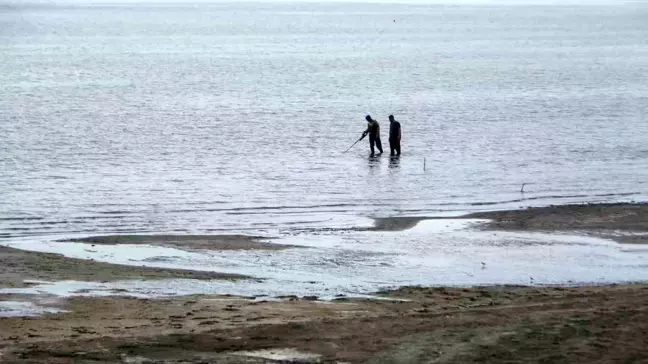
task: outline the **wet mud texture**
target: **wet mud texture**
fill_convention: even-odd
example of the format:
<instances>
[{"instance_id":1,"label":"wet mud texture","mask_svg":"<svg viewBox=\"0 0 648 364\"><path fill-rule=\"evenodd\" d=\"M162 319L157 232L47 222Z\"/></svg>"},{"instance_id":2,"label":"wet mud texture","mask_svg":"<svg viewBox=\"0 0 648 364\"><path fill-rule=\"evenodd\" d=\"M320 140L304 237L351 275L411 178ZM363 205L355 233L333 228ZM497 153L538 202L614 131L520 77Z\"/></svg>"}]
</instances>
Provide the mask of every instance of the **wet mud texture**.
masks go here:
<instances>
[{"instance_id":1,"label":"wet mud texture","mask_svg":"<svg viewBox=\"0 0 648 364\"><path fill-rule=\"evenodd\" d=\"M501 230L558 232L574 232L611 239L623 243L648 244L648 214L648 203L638 203L636 204L586 204L528 208L523 210L485 212L477 213L466 216L468 218L489 219L494 220L485 226L490 229Z\"/></svg>"},{"instance_id":2,"label":"wet mud texture","mask_svg":"<svg viewBox=\"0 0 648 364\"><path fill-rule=\"evenodd\" d=\"M123 297L71 298L57 303L57 307L71 311L30 318L0 318L0 363L269 363L273 361L235 355L237 351L279 348L293 348L303 352L319 354L321 362L376 363L573 363L648 363L648 284L583 287L404 288L379 295L406 300L363 300L340 297L332 302L320 302L313 298L284 297L279 303L231 297L197 296L162 299L139 299ZM646 205L579 205L476 214L471 217L493 219L492 228L528 231L550 231L643 232L647 230ZM1 248L2 279L17 281L4 271L26 272L23 278L60 279L74 275L86 276L90 280L100 280L98 272L108 272L105 277L134 274L99 263L64 258L53 254L31 253ZM24 295L2 295L0 300L28 300Z\"/></svg>"},{"instance_id":3,"label":"wet mud texture","mask_svg":"<svg viewBox=\"0 0 648 364\"><path fill-rule=\"evenodd\" d=\"M136 279L146 280L151 279L160 279L177 278L206 280L211 279L240 279L249 277L241 275L188 270L133 266L112 264L80 259L68 258L58 254L25 251L7 247L0 247L0 287L16 288L28 286L23 280L59 281L64 280L89 281L97 282Z\"/></svg>"},{"instance_id":4,"label":"wet mud texture","mask_svg":"<svg viewBox=\"0 0 648 364\"><path fill-rule=\"evenodd\" d=\"M154 245L178 248L185 250L279 250L297 247L292 245L274 244L263 240L268 240L268 238L242 235L109 235L107 236L97 236L74 239L61 240L61 242L79 242L91 244L108 245L128 244L139 245Z\"/></svg>"},{"instance_id":5,"label":"wet mud texture","mask_svg":"<svg viewBox=\"0 0 648 364\"><path fill-rule=\"evenodd\" d=\"M392 218L374 218L374 227L367 228L364 230L373 231L401 231L413 228L421 221L428 218L422 217L394 217Z\"/></svg>"},{"instance_id":6,"label":"wet mud texture","mask_svg":"<svg viewBox=\"0 0 648 364\"><path fill-rule=\"evenodd\" d=\"M319 354L322 363L542 363L585 362L590 363L645 362L648 358L648 310L645 306L648 296L647 284L571 288L491 287L466 289L456 288L405 288L380 294L387 297L403 298L409 301L365 300L341 298L331 303L288 297L277 303L230 297L182 297L155 300L117 297L99 298L70 298L63 307L72 311L33 318L0 318L0 363L271 363L275 361L235 355L237 351L293 347L301 352Z\"/></svg>"}]
</instances>

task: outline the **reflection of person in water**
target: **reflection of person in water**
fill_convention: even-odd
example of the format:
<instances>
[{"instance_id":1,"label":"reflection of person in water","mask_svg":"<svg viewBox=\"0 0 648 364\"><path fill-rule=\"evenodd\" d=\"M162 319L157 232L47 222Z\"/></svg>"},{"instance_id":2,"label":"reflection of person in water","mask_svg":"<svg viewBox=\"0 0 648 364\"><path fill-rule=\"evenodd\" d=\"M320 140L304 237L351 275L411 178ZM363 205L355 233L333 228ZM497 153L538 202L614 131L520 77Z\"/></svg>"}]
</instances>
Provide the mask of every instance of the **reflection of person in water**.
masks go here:
<instances>
[{"instance_id":1,"label":"reflection of person in water","mask_svg":"<svg viewBox=\"0 0 648 364\"><path fill-rule=\"evenodd\" d=\"M399 162L400 158L397 156L391 156L390 159L389 164L389 168L398 168L399 166Z\"/></svg>"},{"instance_id":2,"label":"reflection of person in water","mask_svg":"<svg viewBox=\"0 0 648 364\"><path fill-rule=\"evenodd\" d=\"M367 129L363 133L363 137L369 135L370 148L371 152L371 156L375 155L374 147L374 143L381 155L383 151L380 138L380 128L378 123L376 120L372 119L370 115L367 115L365 119L367 120L368 124Z\"/></svg>"}]
</instances>

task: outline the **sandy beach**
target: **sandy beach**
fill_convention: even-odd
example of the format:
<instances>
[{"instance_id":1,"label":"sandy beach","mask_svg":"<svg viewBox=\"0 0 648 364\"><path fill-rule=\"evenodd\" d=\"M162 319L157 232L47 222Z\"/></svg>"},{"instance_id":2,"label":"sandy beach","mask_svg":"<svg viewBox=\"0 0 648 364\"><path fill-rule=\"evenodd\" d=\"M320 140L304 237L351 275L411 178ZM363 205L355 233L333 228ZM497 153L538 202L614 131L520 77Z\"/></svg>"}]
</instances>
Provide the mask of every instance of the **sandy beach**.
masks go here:
<instances>
[{"instance_id":1,"label":"sandy beach","mask_svg":"<svg viewBox=\"0 0 648 364\"><path fill-rule=\"evenodd\" d=\"M63 297L45 294L2 294L0 300L22 305L47 306L54 311L38 316L0 318L0 363L116 363L266 363L270 362L375 363L451 363L484 362L490 363L567 362L607 363L612 362L646 362L648 358L648 316L644 306L648 296L648 285L640 282L634 284L583 286L406 287L375 293L375 299L341 297L325 302L316 297L236 297L229 295L201 295L155 298L124 297L117 291L103 297ZM471 218L492 219L483 229L577 233L614 239L619 231L625 232L619 243L643 243L648 229L648 204L601 204L562 206L473 214ZM204 280L239 280L246 276L211 272L119 265L64 257L56 254L32 252L0 247L0 284L2 288L28 286L42 280L114 281L119 280L180 278ZM159 243L193 249L268 249L270 243L253 239L204 237L164 238ZM377 221L375 229L398 232L416 225L423 218L396 218ZM87 240L93 244L154 243L153 237L95 238Z\"/></svg>"}]
</instances>

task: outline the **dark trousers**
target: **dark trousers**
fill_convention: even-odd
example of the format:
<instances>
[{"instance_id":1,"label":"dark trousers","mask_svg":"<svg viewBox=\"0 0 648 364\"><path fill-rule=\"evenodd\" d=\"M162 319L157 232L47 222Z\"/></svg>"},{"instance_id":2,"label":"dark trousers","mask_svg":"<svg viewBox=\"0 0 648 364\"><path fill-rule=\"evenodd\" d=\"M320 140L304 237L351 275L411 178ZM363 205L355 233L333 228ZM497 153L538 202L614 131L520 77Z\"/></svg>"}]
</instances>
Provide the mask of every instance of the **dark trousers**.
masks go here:
<instances>
[{"instance_id":1,"label":"dark trousers","mask_svg":"<svg viewBox=\"0 0 648 364\"><path fill-rule=\"evenodd\" d=\"M382 155L383 151L381 141L379 137L372 137L371 134L369 139L370 143L370 148L372 156L375 152L374 151L374 144Z\"/></svg>"},{"instance_id":2,"label":"dark trousers","mask_svg":"<svg viewBox=\"0 0 648 364\"><path fill-rule=\"evenodd\" d=\"M395 151L397 155L399 155L401 154L401 150L400 141L398 140L389 140L391 155L395 155Z\"/></svg>"}]
</instances>

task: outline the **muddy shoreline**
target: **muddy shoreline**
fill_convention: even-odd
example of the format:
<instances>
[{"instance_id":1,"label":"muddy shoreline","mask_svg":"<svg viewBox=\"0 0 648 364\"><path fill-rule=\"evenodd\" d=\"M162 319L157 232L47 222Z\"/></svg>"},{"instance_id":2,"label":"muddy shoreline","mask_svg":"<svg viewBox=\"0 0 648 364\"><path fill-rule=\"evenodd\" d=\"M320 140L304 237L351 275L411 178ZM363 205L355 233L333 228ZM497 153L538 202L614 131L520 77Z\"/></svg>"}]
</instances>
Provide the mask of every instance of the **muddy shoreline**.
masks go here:
<instances>
[{"instance_id":1,"label":"muddy shoreline","mask_svg":"<svg viewBox=\"0 0 648 364\"><path fill-rule=\"evenodd\" d=\"M34 252L0 246L0 288L17 288L30 286L29 280L46 281L57 281L68 280L96 282L126 280L146 280L176 278L208 280L213 279L224 279L231 280L251 278L243 275L191 270L110 264L101 262L65 257L59 254Z\"/></svg>"},{"instance_id":2,"label":"muddy shoreline","mask_svg":"<svg viewBox=\"0 0 648 364\"><path fill-rule=\"evenodd\" d=\"M451 363L642 362L648 359L648 283L570 287L539 287L505 286L462 288L436 287L407 287L376 293L388 300L372 300L342 297L329 302L318 301L316 297L287 297L276 299L205 295L149 299L117 296L64 298L42 295L29 296L10 294L0 295L0 301L23 301L67 311L35 317L0 318L0 362L9 363L127 363L285 363L289 362L354 363ZM477 213L464 217L493 220L484 229L516 231L568 232L614 238L639 237L632 242L641 243L648 228L648 204L599 204L555 206L520 210ZM22 287L25 279L55 280L70 279L96 281L175 278L208 279L239 279L245 277L218 273L123 266L66 258L56 254L26 252L0 246L0 287ZM408 229L427 217L377 219L375 231L396 231ZM265 359L246 352L257 350L269 351L287 349L308 354L310 359ZM150 244L146 237L121 239L96 237L89 244L119 244L140 239L140 244ZM191 250L191 243L201 239L171 237L165 243ZM198 249L215 246L211 236L196 244ZM246 243L233 239L230 246L224 237L224 247L240 247Z\"/></svg>"},{"instance_id":3,"label":"muddy shoreline","mask_svg":"<svg viewBox=\"0 0 648 364\"><path fill-rule=\"evenodd\" d=\"M609 239L625 244L648 244L648 203L620 203L618 204L585 204L536 207L519 210L483 212L467 215L466 218L487 219L493 220L484 227L491 230L522 231L549 232L568 232Z\"/></svg>"},{"instance_id":4,"label":"muddy shoreline","mask_svg":"<svg viewBox=\"0 0 648 364\"><path fill-rule=\"evenodd\" d=\"M0 246L0 288L21 288L34 285L26 281L61 281L68 280L94 282L129 280L150 280L174 278L178 279L219 280L232 280L253 278L246 275L184 269L163 268L105 263L89 260L71 258L58 254L27 251ZM240 235L190 235L186 236L168 235L109 235L107 236L97 236L75 239L60 240L61 243L70 242L85 243L93 247L97 245L118 245L123 244L164 246L189 251L212 250L221 251L244 250L278 250L296 248L298 246L268 243L269 238Z\"/></svg>"},{"instance_id":5,"label":"muddy shoreline","mask_svg":"<svg viewBox=\"0 0 648 364\"><path fill-rule=\"evenodd\" d=\"M271 238L253 236L239 235L107 235L105 236L95 236L73 239L59 240L59 242L76 242L101 245L118 245L122 244L141 245L152 245L163 246L188 250L278 250L294 248L298 246L290 245L274 244L267 241Z\"/></svg>"},{"instance_id":6,"label":"muddy shoreline","mask_svg":"<svg viewBox=\"0 0 648 364\"><path fill-rule=\"evenodd\" d=\"M420 222L426 220L444 220L461 218L470 219L487 219L493 221L484 225L487 229L495 230L551 232L574 231L584 232L593 231L597 232L617 230L627 232L648 232L648 203L612 203L610 204L576 204L541 207L532 207L524 209L512 210L478 212L460 216L444 217L431 217L426 216L375 218L373 227L361 229L372 231L401 231L409 229L415 226Z\"/></svg>"},{"instance_id":7,"label":"muddy shoreline","mask_svg":"<svg viewBox=\"0 0 648 364\"><path fill-rule=\"evenodd\" d=\"M81 362L104 363L297 363L310 361L288 360L271 360L241 355L241 351L269 350L286 348L316 356L318 363L416 363L420 362L457 363L477 362L504 363L586 362L591 363L630 362L648 358L648 310L644 307L648 296L648 285L637 284L563 288L559 287L405 288L380 294L400 300L370 300L341 298L332 302L321 302L310 299L287 298L277 302L218 296L194 296L163 299L140 299L124 297L85 298L81 297L67 299L60 307L71 311L34 318L0 318L3 329L0 335L0 363L76 363Z\"/></svg>"},{"instance_id":8,"label":"muddy shoreline","mask_svg":"<svg viewBox=\"0 0 648 364\"><path fill-rule=\"evenodd\" d=\"M465 218L488 219L494 220L489 226L494 229L538 231L594 230L614 230L648 232L648 203L638 204L622 203L624 204L580 204L543 207L535 207L518 210L482 212L466 215Z\"/></svg>"}]
</instances>

